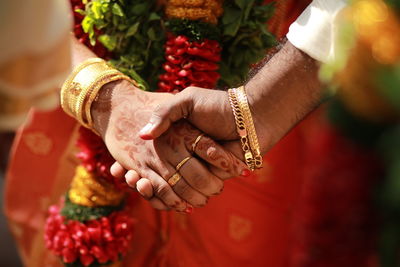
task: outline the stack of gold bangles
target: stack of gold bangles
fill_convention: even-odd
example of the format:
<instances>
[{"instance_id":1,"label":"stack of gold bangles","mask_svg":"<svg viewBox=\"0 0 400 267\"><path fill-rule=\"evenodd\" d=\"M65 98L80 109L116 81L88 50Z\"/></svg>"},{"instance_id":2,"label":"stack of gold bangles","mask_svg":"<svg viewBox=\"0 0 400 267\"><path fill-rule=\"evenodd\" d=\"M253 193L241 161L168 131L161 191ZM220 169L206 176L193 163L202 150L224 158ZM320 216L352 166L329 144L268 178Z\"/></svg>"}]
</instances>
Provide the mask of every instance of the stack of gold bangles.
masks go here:
<instances>
[{"instance_id":1,"label":"stack of gold bangles","mask_svg":"<svg viewBox=\"0 0 400 267\"><path fill-rule=\"evenodd\" d=\"M261 154L257 135L252 117L247 98L246 92L244 86L237 88L229 89L228 92L229 100L231 105L235 120L237 132L240 137L242 147L244 154L245 162L249 169L253 171L262 167L262 158Z\"/></svg>"},{"instance_id":2,"label":"stack of gold bangles","mask_svg":"<svg viewBox=\"0 0 400 267\"><path fill-rule=\"evenodd\" d=\"M61 90L61 106L66 113L76 119L84 126L90 129L99 135L93 127L93 120L91 114L91 107L99 92L99 91L104 85L113 81L122 80L128 80L137 86L136 82L109 65L103 60L99 58L92 58L83 62L77 66L64 83Z\"/></svg>"}]
</instances>

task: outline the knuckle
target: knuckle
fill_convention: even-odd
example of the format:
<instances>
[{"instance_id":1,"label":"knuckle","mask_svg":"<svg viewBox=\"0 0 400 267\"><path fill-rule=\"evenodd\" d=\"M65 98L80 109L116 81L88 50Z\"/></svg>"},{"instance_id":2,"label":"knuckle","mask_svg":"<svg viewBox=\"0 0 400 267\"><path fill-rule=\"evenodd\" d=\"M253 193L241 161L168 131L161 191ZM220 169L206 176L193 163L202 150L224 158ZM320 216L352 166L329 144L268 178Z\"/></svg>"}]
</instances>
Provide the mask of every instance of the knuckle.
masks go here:
<instances>
[{"instance_id":1,"label":"knuckle","mask_svg":"<svg viewBox=\"0 0 400 267\"><path fill-rule=\"evenodd\" d=\"M185 182L179 182L177 185L176 189L175 187L176 192L180 195L187 201L192 205L196 207L201 207L205 205L206 203L206 199L200 195L200 196Z\"/></svg>"},{"instance_id":2,"label":"knuckle","mask_svg":"<svg viewBox=\"0 0 400 267\"><path fill-rule=\"evenodd\" d=\"M193 179L193 187L194 187L200 191L206 191L206 190L209 186L210 182L210 178L208 176L199 174Z\"/></svg>"},{"instance_id":3,"label":"knuckle","mask_svg":"<svg viewBox=\"0 0 400 267\"><path fill-rule=\"evenodd\" d=\"M132 188L136 188L136 182L135 182L132 180L128 178L125 178L126 183Z\"/></svg>"},{"instance_id":4,"label":"knuckle","mask_svg":"<svg viewBox=\"0 0 400 267\"><path fill-rule=\"evenodd\" d=\"M212 194L214 196L221 194L223 190L224 186L224 182L222 180L218 179L216 179L215 182L214 190Z\"/></svg>"},{"instance_id":5,"label":"knuckle","mask_svg":"<svg viewBox=\"0 0 400 267\"><path fill-rule=\"evenodd\" d=\"M161 118L161 119L165 117L170 113L171 109L171 107L166 105L167 104L158 104L154 110L153 112L153 116L157 118Z\"/></svg>"},{"instance_id":6,"label":"knuckle","mask_svg":"<svg viewBox=\"0 0 400 267\"><path fill-rule=\"evenodd\" d=\"M165 184L157 185L155 188L155 195L164 201L166 201L171 189L170 190L170 186L166 183Z\"/></svg>"}]
</instances>

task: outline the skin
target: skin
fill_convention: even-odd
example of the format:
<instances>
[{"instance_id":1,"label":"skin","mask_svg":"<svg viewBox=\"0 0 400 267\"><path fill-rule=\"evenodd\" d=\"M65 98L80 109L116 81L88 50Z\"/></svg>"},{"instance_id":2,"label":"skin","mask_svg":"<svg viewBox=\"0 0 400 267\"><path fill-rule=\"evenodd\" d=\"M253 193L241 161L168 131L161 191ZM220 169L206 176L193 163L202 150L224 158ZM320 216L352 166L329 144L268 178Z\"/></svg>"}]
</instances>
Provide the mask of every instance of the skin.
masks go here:
<instances>
[{"instance_id":1,"label":"skin","mask_svg":"<svg viewBox=\"0 0 400 267\"><path fill-rule=\"evenodd\" d=\"M300 121L320 104L322 95L322 85L318 79L319 63L293 46L290 42L286 42L282 49L269 60L245 86L250 107L259 141L262 154L264 154L281 139ZM223 145L237 156L243 158L242 152L238 139L234 117L229 102L227 92L191 87L178 94L172 99L164 102L154 111L147 125L140 132L141 137L146 140L156 139L173 126L175 122L185 118L192 124L215 139L229 141Z\"/></svg>"},{"instance_id":2,"label":"skin","mask_svg":"<svg viewBox=\"0 0 400 267\"><path fill-rule=\"evenodd\" d=\"M94 121L94 128L99 132L112 156L119 162L120 166L113 167L112 172L124 169L133 170L124 174L129 185L136 187L141 194L148 199L156 209L173 209L179 211L190 210L192 206L197 207L205 206L209 197L220 193L223 188L223 178L239 175L246 167L242 162L221 146L208 137L203 137L197 146L194 157L181 167L180 173L183 177L172 189L166 181L175 173L175 166L183 159L191 155L192 144L201 132L186 121L177 122L172 126L159 138L153 141L146 141L139 137L138 131L144 127L151 115L160 103L175 96L168 94L143 92L127 81L118 81L109 83L102 87L97 98L93 103L91 111ZM74 39L73 44L73 64L76 65L88 58L95 57L89 50ZM144 177L147 179L138 182L140 177Z\"/></svg>"}]
</instances>

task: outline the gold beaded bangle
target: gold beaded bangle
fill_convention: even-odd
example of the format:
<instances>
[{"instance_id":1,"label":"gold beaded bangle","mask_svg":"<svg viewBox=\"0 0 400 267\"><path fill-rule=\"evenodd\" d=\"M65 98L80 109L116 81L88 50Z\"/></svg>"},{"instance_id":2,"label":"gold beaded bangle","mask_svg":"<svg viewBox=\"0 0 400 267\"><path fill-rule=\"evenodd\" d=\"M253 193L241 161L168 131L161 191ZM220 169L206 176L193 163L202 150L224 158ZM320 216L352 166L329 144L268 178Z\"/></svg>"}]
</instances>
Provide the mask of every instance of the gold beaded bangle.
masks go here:
<instances>
[{"instance_id":1,"label":"gold beaded bangle","mask_svg":"<svg viewBox=\"0 0 400 267\"><path fill-rule=\"evenodd\" d=\"M66 113L75 118L84 126L90 129L99 135L99 134L93 127L93 119L91 115L91 107L98 94L99 91L104 85L113 81L122 80L128 80L136 86L138 86L136 82L132 80L127 76L110 66L103 60L98 58L97 58L87 60L77 66L62 86L61 99L62 107Z\"/></svg>"},{"instance_id":2,"label":"gold beaded bangle","mask_svg":"<svg viewBox=\"0 0 400 267\"><path fill-rule=\"evenodd\" d=\"M83 62L77 66L76 67L69 76L63 84L61 90L61 98L60 103L61 101L61 106L65 112L71 116L74 116L72 112L74 109L74 105L76 101L76 99L79 95L82 88L81 86L73 81L76 75L83 69L88 66L92 64L99 63L103 62L103 60L99 58L92 58Z\"/></svg>"},{"instance_id":3,"label":"gold beaded bangle","mask_svg":"<svg viewBox=\"0 0 400 267\"><path fill-rule=\"evenodd\" d=\"M255 169L253 153L251 151L248 140L248 135L247 131L244 117L237 98L236 89L229 89L228 92L229 99L234 116L236 125L237 132L240 137L243 153L244 151L245 162L249 169L253 171Z\"/></svg>"},{"instance_id":4,"label":"gold beaded bangle","mask_svg":"<svg viewBox=\"0 0 400 267\"><path fill-rule=\"evenodd\" d=\"M263 163L257 134L255 128L254 122L251 113L246 93L245 88L246 87L242 86L237 89L237 94L239 102L240 107L244 115L245 123L249 137L249 139L250 147L253 153L255 166L257 169L262 167L262 163Z\"/></svg>"}]
</instances>

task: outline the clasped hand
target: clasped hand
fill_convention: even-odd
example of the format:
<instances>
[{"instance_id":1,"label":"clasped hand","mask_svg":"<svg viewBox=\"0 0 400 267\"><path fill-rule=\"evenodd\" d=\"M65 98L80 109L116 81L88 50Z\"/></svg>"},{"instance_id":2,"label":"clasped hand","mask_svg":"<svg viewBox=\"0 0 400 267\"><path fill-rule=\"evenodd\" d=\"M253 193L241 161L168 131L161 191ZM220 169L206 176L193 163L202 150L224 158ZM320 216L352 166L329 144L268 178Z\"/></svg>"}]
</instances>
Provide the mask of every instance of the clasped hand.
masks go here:
<instances>
[{"instance_id":1,"label":"clasped hand","mask_svg":"<svg viewBox=\"0 0 400 267\"><path fill-rule=\"evenodd\" d=\"M170 209L189 212L193 207L200 207L205 205L210 197L220 194L223 189L223 181L232 177L249 174L246 166L242 161L241 150L237 138L234 121L230 109L226 92L194 88L189 88L175 96L164 93L155 93L143 92L127 82L122 81L103 88L92 109L96 129L102 136L110 152L116 161L110 170L115 177L125 178L130 187L136 188L141 195L150 201L153 207L164 210ZM178 171L179 176L176 183L167 184L171 177L177 173L176 167L180 163L184 163ZM194 102L188 96L195 92L200 93L201 98ZM217 143L212 138L219 140L232 140L231 142Z\"/></svg>"}]
</instances>

